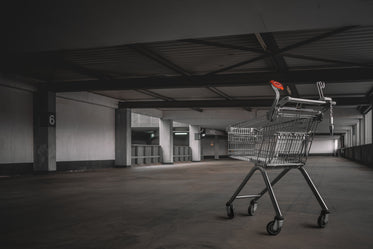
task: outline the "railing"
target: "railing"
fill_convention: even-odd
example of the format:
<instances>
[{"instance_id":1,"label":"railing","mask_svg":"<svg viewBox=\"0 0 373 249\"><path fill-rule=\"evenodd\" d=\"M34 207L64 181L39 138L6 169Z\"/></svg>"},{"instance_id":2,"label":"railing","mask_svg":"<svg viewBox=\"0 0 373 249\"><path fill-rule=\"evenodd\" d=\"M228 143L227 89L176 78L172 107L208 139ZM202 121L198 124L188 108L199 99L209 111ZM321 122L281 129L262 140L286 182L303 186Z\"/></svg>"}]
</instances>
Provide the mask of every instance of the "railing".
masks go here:
<instances>
[{"instance_id":1,"label":"railing","mask_svg":"<svg viewBox=\"0 0 373 249\"><path fill-rule=\"evenodd\" d=\"M132 164L135 165L144 164L161 163L161 147L158 145L146 145L132 144Z\"/></svg>"},{"instance_id":2,"label":"railing","mask_svg":"<svg viewBox=\"0 0 373 249\"><path fill-rule=\"evenodd\" d=\"M192 159L192 155L191 150L189 146L174 146L174 162L187 161L191 161Z\"/></svg>"},{"instance_id":3,"label":"railing","mask_svg":"<svg viewBox=\"0 0 373 249\"><path fill-rule=\"evenodd\" d=\"M162 150L160 146L158 145L148 145L136 144L132 144L132 163L130 164L134 165L149 164L153 164L162 163ZM173 151L174 149L174 162L187 161L191 161L192 157L191 150L189 146L174 146Z\"/></svg>"},{"instance_id":4,"label":"railing","mask_svg":"<svg viewBox=\"0 0 373 249\"><path fill-rule=\"evenodd\" d=\"M367 144L365 145L357 146L339 149L338 152L341 156L351 160L371 166L373 165L373 144Z\"/></svg>"}]
</instances>

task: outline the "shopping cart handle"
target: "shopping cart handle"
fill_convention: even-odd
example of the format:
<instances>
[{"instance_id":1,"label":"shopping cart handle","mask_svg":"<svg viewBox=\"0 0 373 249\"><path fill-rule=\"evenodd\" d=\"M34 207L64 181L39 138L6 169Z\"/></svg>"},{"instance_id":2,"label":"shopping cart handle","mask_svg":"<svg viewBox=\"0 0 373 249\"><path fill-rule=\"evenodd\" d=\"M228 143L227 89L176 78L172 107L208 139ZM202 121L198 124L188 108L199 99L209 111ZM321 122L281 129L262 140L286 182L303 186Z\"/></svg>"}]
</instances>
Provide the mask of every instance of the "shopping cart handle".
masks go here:
<instances>
[{"instance_id":1,"label":"shopping cart handle","mask_svg":"<svg viewBox=\"0 0 373 249\"><path fill-rule=\"evenodd\" d=\"M283 106L289 103L303 104L316 105L320 106L321 105L325 105L330 103L331 99L329 98L325 100L316 100L308 99L296 98L288 96L287 96L283 98L278 102L278 106ZM333 102L331 103L334 105L337 103Z\"/></svg>"},{"instance_id":2,"label":"shopping cart handle","mask_svg":"<svg viewBox=\"0 0 373 249\"><path fill-rule=\"evenodd\" d=\"M274 80L270 80L270 83L276 88L281 90L285 90L284 89L283 85L279 82Z\"/></svg>"},{"instance_id":3,"label":"shopping cart handle","mask_svg":"<svg viewBox=\"0 0 373 249\"><path fill-rule=\"evenodd\" d=\"M323 90L325 87L325 82L317 82L317 85L320 99L318 100L300 98L296 98L288 96L284 97L280 100L280 94L279 89L282 90L284 89L282 84L276 81L270 80L271 86L274 91L276 95L271 110L267 114L267 119L271 121L275 120L279 115L288 116L297 115L297 117L315 115L320 115L325 111L329 109L330 113L330 130L332 135L334 130L333 111L333 107L337 103L331 99L333 98L323 96ZM315 111L306 108L302 105L309 105L312 109L312 106L317 108ZM297 105L295 107L286 107L288 103ZM321 108L323 110L318 110Z\"/></svg>"}]
</instances>

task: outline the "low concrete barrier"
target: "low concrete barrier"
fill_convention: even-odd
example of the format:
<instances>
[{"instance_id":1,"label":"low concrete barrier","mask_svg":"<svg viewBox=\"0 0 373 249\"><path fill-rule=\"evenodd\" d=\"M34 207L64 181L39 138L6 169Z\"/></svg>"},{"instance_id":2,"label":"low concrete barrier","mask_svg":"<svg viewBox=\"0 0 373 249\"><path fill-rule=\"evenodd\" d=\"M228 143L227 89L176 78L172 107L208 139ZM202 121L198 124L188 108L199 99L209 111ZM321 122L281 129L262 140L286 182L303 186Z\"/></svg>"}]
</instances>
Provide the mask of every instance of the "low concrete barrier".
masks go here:
<instances>
[{"instance_id":1,"label":"low concrete barrier","mask_svg":"<svg viewBox=\"0 0 373 249\"><path fill-rule=\"evenodd\" d=\"M373 167L373 144L365 144L367 145L353 146L355 147L342 148L338 150L338 155L342 155L341 156L354 161Z\"/></svg>"}]
</instances>

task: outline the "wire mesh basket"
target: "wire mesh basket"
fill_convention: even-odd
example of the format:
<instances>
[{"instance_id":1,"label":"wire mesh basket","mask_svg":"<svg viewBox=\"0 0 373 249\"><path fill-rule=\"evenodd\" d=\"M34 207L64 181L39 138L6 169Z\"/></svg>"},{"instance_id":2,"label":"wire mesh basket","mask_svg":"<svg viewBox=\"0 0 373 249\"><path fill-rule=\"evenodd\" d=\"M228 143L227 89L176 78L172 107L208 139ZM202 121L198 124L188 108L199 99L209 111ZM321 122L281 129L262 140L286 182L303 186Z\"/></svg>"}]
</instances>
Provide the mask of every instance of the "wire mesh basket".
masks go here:
<instances>
[{"instance_id":1,"label":"wire mesh basket","mask_svg":"<svg viewBox=\"0 0 373 249\"><path fill-rule=\"evenodd\" d=\"M231 157L239 160L252 161L256 164L265 167L279 167L304 165L312 142L314 132L320 120L316 117L304 118L290 118L282 117L270 122L266 120L254 121L248 121L229 126L227 130L228 134L228 152Z\"/></svg>"}]
</instances>

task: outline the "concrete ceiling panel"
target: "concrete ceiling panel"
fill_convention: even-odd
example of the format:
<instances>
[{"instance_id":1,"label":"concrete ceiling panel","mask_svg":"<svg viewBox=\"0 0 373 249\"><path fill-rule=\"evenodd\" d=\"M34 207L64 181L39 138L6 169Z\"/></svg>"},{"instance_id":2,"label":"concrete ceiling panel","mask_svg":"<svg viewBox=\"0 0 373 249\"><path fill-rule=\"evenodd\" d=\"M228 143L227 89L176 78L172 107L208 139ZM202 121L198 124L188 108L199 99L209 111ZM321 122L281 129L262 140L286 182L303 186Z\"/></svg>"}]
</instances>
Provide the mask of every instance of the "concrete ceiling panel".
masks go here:
<instances>
[{"instance_id":1,"label":"concrete ceiling panel","mask_svg":"<svg viewBox=\"0 0 373 249\"><path fill-rule=\"evenodd\" d=\"M157 99L148 95L138 92L134 90L122 90L120 91L96 91L95 93L101 94L105 96L115 98L119 100L126 101L134 101L132 100L141 101L152 101L157 100Z\"/></svg>"},{"instance_id":2,"label":"concrete ceiling panel","mask_svg":"<svg viewBox=\"0 0 373 249\"><path fill-rule=\"evenodd\" d=\"M180 89L150 89L151 91L161 95L165 96L179 100L188 100L209 99L222 99L222 98L206 88L182 88Z\"/></svg>"},{"instance_id":3,"label":"concrete ceiling panel","mask_svg":"<svg viewBox=\"0 0 373 249\"><path fill-rule=\"evenodd\" d=\"M267 83L263 83L263 86L252 86L232 87L218 87L218 89L231 96L237 98L254 97L258 96L262 96L275 97L275 94L269 84L265 85Z\"/></svg>"},{"instance_id":4,"label":"concrete ceiling panel","mask_svg":"<svg viewBox=\"0 0 373 249\"><path fill-rule=\"evenodd\" d=\"M347 25L373 25L373 19L371 13L373 6L373 1L336 0L314 1L303 0L297 1L279 1L275 0L265 1L258 0L248 1L244 0L228 1L175 1L171 0L161 1L109 1L104 2L95 0L91 1L57 1L38 0L34 1L10 1L2 6L0 13L3 33L8 39L1 39L9 46L0 46L12 50L23 50L34 51L100 47L136 43L230 35L260 32L328 28Z\"/></svg>"}]
</instances>

